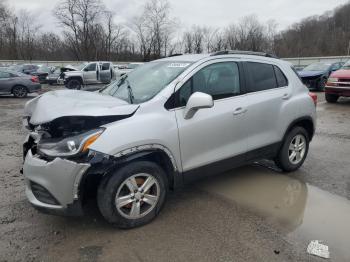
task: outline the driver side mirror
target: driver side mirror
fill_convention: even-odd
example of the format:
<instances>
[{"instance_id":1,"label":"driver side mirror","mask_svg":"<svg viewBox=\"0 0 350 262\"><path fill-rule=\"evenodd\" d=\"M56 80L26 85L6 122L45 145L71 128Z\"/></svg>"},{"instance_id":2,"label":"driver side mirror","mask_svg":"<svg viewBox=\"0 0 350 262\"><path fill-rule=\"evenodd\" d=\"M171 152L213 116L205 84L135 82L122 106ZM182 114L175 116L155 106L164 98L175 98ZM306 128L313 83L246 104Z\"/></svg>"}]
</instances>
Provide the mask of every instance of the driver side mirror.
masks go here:
<instances>
[{"instance_id":1,"label":"driver side mirror","mask_svg":"<svg viewBox=\"0 0 350 262\"><path fill-rule=\"evenodd\" d=\"M189 119L193 117L197 110L206 108L210 108L214 106L214 102L212 96L209 95L201 92L194 92L190 97L185 108L184 113L184 117L185 119Z\"/></svg>"}]
</instances>

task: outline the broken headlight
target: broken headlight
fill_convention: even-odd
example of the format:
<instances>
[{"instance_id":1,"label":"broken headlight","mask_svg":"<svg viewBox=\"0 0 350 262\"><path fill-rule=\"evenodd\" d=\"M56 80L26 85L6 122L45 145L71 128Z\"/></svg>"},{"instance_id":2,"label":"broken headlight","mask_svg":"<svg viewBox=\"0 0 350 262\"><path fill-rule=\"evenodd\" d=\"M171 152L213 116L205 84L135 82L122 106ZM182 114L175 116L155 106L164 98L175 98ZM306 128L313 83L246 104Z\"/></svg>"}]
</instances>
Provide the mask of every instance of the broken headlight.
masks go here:
<instances>
[{"instance_id":1,"label":"broken headlight","mask_svg":"<svg viewBox=\"0 0 350 262\"><path fill-rule=\"evenodd\" d=\"M52 157L66 157L73 156L87 152L90 145L97 140L99 136L103 133L104 129L100 128L101 129L96 129L77 135L58 140L59 139L41 139L37 146L38 152L39 154L43 154Z\"/></svg>"}]
</instances>

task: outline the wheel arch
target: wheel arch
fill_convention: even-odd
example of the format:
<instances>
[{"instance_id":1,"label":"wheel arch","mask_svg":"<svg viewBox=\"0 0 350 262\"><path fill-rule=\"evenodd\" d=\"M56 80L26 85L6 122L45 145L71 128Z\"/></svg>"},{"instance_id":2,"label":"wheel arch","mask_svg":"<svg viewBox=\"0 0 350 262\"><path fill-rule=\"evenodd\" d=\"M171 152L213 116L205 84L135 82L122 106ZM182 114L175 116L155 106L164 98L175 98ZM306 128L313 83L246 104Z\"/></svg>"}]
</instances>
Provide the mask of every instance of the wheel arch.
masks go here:
<instances>
[{"instance_id":1,"label":"wheel arch","mask_svg":"<svg viewBox=\"0 0 350 262\"><path fill-rule=\"evenodd\" d=\"M305 128L309 136L310 141L311 141L314 135L315 131L315 127L313 119L309 116L304 116L306 117L301 117L297 119L296 119L289 125L284 134L283 139L284 140L287 135L294 127L299 126Z\"/></svg>"},{"instance_id":2,"label":"wheel arch","mask_svg":"<svg viewBox=\"0 0 350 262\"><path fill-rule=\"evenodd\" d=\"M11 94L13 94L13 89L16 87L24 87L27 91L29 94L29 90L28 87L22 84L14 84L11 88Z\"/></svg>"},{"instance_id":3,"label":"wheel arch","mask_svg":"<svg viewBox=\"0 0 350 262\"><path fill-rule=\"evenodd\" d=\"M135 161L149 161L158 164L164 171L167 177L169 188L172 190L183 185L183 180L182 175L178 170L177 166L171 152L164 147L152 145L144 145L138 150L134 148L122 151L114 156L109 156L107 162L100 162L89 168L88 172L79 179L78 183L78 196L84 203L87 197L94 196L100 183L108 180L108 178L116 168L119 168ZM107 157L107 155L101 154L100 153L101 159Z\"/></svg>"},{"instance_id":4,"label":"wheel arch","mask_svg":"<svg viewBox=\"0 0 350 262\"><path fill-rule=\"evenodd\" d=\"M182 179L174 157L170 150L165 147L161 145L155 144L148 145L144 145L124 150L116 154L115 157L122 163L128 163L133 161L142 160L150 161L155 163L159 165L164 171L166 173L169 184L170 189L174 189L182 184Z\"/></svg>"}]
</instances>

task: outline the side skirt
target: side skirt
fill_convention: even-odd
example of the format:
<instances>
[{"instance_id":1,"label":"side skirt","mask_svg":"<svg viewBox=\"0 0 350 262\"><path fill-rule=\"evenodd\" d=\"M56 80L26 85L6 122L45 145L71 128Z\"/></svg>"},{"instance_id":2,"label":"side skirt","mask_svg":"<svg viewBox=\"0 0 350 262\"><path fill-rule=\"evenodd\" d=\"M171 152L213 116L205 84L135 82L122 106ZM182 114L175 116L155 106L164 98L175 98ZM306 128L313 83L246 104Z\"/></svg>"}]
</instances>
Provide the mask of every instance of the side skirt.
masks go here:
<instances>
[{"instance_id":1,"label":"side skirt","mask_svg":"<svg viewBox=\"0 0 350 262\"><path fill-rule=\"evenodd\" d=\"M244 154L239 155L226 159L222 160L200 167L182 173L183 177L183 180L185 184L191 183L199 179L210 176L222 173L223 172L231 170L238 167L253 163L253 162L264 159L273 159L277 154L283 142L279 142L257 149L253 150Z\"/></svg>"}]
</instances>

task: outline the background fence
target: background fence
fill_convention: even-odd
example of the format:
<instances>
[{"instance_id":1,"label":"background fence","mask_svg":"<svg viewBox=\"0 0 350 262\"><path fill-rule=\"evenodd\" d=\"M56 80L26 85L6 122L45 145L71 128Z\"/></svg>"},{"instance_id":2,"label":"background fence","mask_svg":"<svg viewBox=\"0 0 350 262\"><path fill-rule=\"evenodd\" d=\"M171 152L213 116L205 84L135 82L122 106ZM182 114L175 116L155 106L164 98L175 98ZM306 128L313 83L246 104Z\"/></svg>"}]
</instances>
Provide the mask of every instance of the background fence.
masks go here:
<instances>
[{"instance_id":1,"label":"background fence","mask_svg":"<svg viewBox=\"0 0 350 262\"><path fill-rule=\"evenodd\" d=\"M331 56L327 57L310 57L290 58L285 58L283 59L290 62L294 65L300 67L304 67L313 63L318 62L326 62L330 63L341 62L345 62L349 60L350 60L350 56Z\"/></svg>"},{"instance_id":2,"label":"background fence","mask_svg":"<svg viewBox=\"0 0 350 262\"><path fill-rule=\"evenodd\" d=\"M350 56L331 56L327 57L310 57L288 58L282 58L285 60L290 62L296 66L300 67L304 67L312 63L317 62L326 62L330 63L339 62L346 62L344 61L350 60ZM6 65L19 64L28 63L45 65L52 66L58 66L73 65L78 64L83 62L79 61L36 61L14 60L0 60L0 65ZM129 62L122 62L116 61L115 64L125 64Z\"/></svg>"},{"instance_id":3,"label":"background fence","mask_svg":"<svg viewBox=\"0 0 350 262\"><path fill-rule=\"evenodd\" d=\"M75 65L83 63L88 61L46 61L34 60L30 61L26 60L0 60L0 66L3 65L25 64L47 65L48 66L60 66ZM128 62L113 62L116 64L126 64L130 62Z\"/></svg>"}]
</instances>

